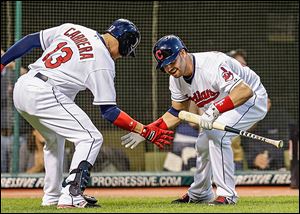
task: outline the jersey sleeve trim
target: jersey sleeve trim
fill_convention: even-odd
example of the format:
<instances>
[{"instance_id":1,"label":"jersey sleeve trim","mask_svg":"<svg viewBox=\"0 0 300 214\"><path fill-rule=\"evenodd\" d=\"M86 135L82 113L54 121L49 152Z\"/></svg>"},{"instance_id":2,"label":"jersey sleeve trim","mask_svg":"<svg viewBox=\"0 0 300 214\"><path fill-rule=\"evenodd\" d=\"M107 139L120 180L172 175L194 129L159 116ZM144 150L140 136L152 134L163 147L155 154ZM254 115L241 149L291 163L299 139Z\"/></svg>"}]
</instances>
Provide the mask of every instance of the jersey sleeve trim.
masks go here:
<instances>
[{"instance_id":1,"label":"jersey sleeve trim","mask_svg":"<svg viewBox=\"0 0 300 214\"><path fill-rule=\"evenodd\" d=\"M189 100L189 98L181 99L176 99L172 97L171 96L172 101L179 102L183 102Z\"/></svg>"},{"instance_id":2,"label":"jersey sleeve trim","mask_svg":"<svg viewBox=\"0 0 300 214\"><path fill-rule=\"evenodd\" d=\"M46 48L44 41L43 34L43 30L40 31L40 36L41 46L44 51Z\"/></svg>"},{"instance_id":3,"label":"jersey sleeve trim","mask_svg":"<svg viewBox=\"0 0 300 214\"><path fill-rule=\"evenodd\" d=\"M116 102L112 101L95 101L94 100L93 105L116 105Z\"/></svg>"}]
</instances>

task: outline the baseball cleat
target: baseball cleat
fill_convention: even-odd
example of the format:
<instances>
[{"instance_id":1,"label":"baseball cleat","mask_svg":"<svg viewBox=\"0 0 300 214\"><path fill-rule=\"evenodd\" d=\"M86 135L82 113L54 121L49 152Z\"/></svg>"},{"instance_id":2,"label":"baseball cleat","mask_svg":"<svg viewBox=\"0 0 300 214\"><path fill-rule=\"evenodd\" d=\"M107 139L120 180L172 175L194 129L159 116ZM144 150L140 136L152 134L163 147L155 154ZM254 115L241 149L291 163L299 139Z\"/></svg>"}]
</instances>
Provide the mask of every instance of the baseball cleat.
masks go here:
<instances>
[{"instance_id":1,"label":"baseball cleat","mask_svg":"<svg viewBox=\"0 0 300 214\"><path fill-rule=\"evenodd\" d=\"M88 202L86 201L81 201L80 203L76 204L68 205L70 204L61 204L57 205L58 210L59 209L72 208L85 208L87 206Z\"/></svg>"},{"instance_id":2,"label":"baseball cleat","mask_svg":"<svg viewBox=\"0 0 300 214\"><path fill-rule=\"evenodd\" d=\"M71 205L63 204L57 205L57 209L75 208L94 208L101 207L100 205L96 204L88 203L87 201L83 201L77 204Z\"/></svg>"},{"instance_id":3,"label":"baseball cleat","mask_svg":"<svg viewBox=\"0 0 300 214\"><path fill-rule=\"evenodd\" d=\"M93 196L83 195L82 195L85 200L90 204L96 204L98 200L94 197Z\"/></svg>"},{"instance_id":4,"label":"baseball cleat","mask_svg":"<svg viewBox=\"0 0 300 214\"><path fill-rule=\"evenodd\" d=\"M214 206L215 205L227 205L231 204L234 205L235 203L234 201L230 200L230 198L222 196L218 196L214 201L208 203L208 205Z\"/></svg>"},{"instance_id":5,"label":"baseball cleat","mask_svg":"<svg viewBox=\"0 0 300 214\"><path fill-rule=\"evenodd\" d=\"M171 202L172 204L179 203L194 203L190 198L187 192L186 194L184 194L181 198L174 200Z\"/></svg>"}]
</instances>

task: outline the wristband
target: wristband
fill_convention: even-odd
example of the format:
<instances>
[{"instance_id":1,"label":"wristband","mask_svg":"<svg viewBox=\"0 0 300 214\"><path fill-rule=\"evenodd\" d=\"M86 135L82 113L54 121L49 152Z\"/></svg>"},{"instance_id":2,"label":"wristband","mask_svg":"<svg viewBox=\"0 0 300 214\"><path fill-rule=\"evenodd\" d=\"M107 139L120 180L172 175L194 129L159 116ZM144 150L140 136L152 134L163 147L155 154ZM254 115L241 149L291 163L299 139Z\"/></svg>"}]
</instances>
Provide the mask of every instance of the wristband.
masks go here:
<instances>
[{"instance_id":1,"label":"wristband","mask_svg":"<svg viewBox=\"0 0 300 214\"><path fill-rule=\"evenodd\" d=\"M123 129L130 131L130 132L133 131L137 124L137 121L136 121L129 116L129 115L122 111L121 111L119 115L118 116L114 122L113 120L113 124Z\"/></svg>"},{"instance_id":2,"label":"wristband","mask_svg":"<svg viewBox=\"0 0 300 214\"><path fill-rule=\"evenodd\" d=\"M4 69L5 65L1 64L1 73L3 69Z\"/></svg>"},{"instance_id":3,"label":"wristband","mask_svg":"<svg viewBox=\"0 0 300 214\"><path fill-rule=\"evenodd\" d=\"M222 99L215 103L214 104L216 108L217 108L220 113L221 113L234 109L234 105L230 97L228 96L226 96L226 97Z\"/></svg>"},{"instance_id":4,"label":"wristband","mask_svg":"<svg viewBox=\"0 0 300 214\"><path fill-rule=\"evenodd\" d=\"M176 117L178 117L179 111L176 109L172 107L168 110L169 113Z\"/></svg>"}]
</instances>

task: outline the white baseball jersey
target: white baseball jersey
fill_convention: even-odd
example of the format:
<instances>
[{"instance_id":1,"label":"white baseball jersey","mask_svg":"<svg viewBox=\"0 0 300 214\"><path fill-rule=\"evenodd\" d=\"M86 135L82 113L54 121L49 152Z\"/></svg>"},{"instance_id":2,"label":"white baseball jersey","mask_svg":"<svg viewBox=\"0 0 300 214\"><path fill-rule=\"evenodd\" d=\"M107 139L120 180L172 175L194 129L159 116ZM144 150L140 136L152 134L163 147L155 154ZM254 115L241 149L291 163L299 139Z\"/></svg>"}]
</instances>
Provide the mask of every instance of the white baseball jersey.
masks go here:
<instances>
[{"instance_id":1,"label":"white baseball jersey","mask_svg":"<svg viewBox=\"0 0 300 214\"><path fill-rule=\"evenodd\" d=\"M40 31L40 39L42 47L44 51L43 55L35 62L29 66L30 69L35 70L51 78L60 91L69 97L73 100L78 92L87 88L94 94L94 100L93 104L97 105L104 104L116 104L116 96L114 84L115 72L115 64L108 51L97 32L91 29L79 25L71 24L64 24L60 26Z\"/></svg>"},{"instance_id":2,"label":"white baseball jersey","mask_svg":"<svg viewBox=\"0 0 300 214\"><path fill-rule=\"evenodd\" d=\"M249 100L239 107L223 113L217 119L218 122L228 125L241 130L246 130L254 124L265 117L267 110L267 94L265 88L261 83L258 75L248 67L244 67L236 60L220 52L206 52L202 53L193 53L194 70L193 76L187 80L182 77L176 79L170 75L170 84L171 98L173 101L180 102L190 99L196 103L198 107L204 110L212 103L218 101L228 95L232 89L242 81L250 86L254 94ZM194 177L194 181L188 191L189 196L193 201L206 202L211 200L215 197L212 188L212 178L217 187L216 195L228 197L233 202L237 202L238 197L235 188L233 155L231 147L231 140L236 134L213 129L211 130L205 130L199 134L196 144L197 156L197 168Z\"/></svg>"},{"instance_id":3,"label":"white baseball jersey","mask_svg":"<svg viewBox=\"0 0 300 214\"><path fill-rule=\"evenodd\" d=\"M170 85L171 97L173 101L180 102L187 100L189 98L195 102L200 109L207 104L218 101L228 95L231 90L243 80L243 81L249 85L254 92L262 94L267 92L261 84L259 76L248 67L244 67L236 60L220 52L204 52L202 53L197 53L193 54L195 61L193 79L190 85L181 77L177 79L170 75Z\"/></svg>"},{"instance_id":4,"label":"white baseball jersey","mask_svg":"<svg viewBox=\"0 0 300 214\"><path fill-rule=\"evenodd\" d=\"M42 134L46 141L44 148L45 176L44 194L42 204L47 205L56 203L65 204L70 203L70 197L65 198L62 194L68 192L68 187L62 187L65 140L74 143L75 149L70 167L70 171L77 168L82 161L87 161L93 166L103 142L103 136L88 116L74 101L75 97L78 92L87 88L93 93L94 97L93 105L111 105L116 104L116 94L114 85L115 71L115 65L113 60L101 37L96 31L78 25L70 24L64 24L60 26L40 31L40 41L44 52L38 60L29 66L30 71L19 78L14 87L14 104L16 108L25 119L36 129ZM82 196L77 198L82 201ZM48 78L42 77L42 74Z\"/></svg>"}]
</instances>

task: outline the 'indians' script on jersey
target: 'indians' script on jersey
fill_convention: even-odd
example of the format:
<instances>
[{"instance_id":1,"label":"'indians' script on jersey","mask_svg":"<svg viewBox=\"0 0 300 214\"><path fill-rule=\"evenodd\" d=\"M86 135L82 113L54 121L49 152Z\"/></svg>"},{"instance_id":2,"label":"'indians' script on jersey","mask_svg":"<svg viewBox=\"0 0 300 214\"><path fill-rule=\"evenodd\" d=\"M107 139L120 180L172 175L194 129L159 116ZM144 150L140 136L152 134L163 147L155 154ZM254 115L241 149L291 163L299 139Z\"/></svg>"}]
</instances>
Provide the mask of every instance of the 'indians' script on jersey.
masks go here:
<instances>
[{"instance_id":1,"label":"'indians' script on jersey","mask_svg":"<svg viewBox=\"0 0 300 214\"><path fill-rule=\"evenodd\" d=\"M218 92L213 92L212 90L208 89L205 90L201 92L197 91L193 93L193 95L189 98L194 101L199 108L202 107L207 104L214 100L218 97L220 93Z\"/></svg>"}]
</instances>

